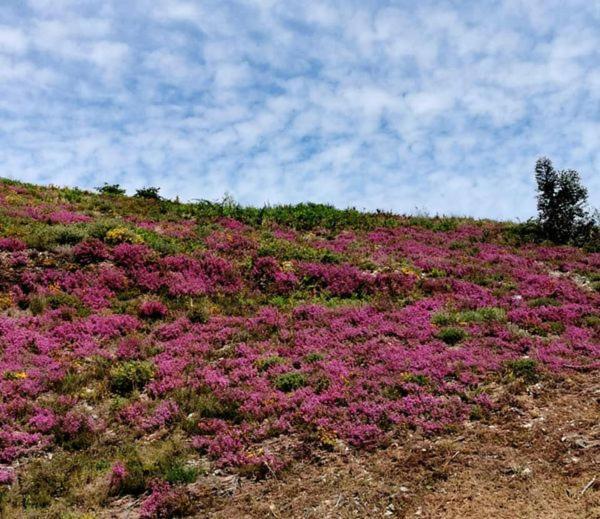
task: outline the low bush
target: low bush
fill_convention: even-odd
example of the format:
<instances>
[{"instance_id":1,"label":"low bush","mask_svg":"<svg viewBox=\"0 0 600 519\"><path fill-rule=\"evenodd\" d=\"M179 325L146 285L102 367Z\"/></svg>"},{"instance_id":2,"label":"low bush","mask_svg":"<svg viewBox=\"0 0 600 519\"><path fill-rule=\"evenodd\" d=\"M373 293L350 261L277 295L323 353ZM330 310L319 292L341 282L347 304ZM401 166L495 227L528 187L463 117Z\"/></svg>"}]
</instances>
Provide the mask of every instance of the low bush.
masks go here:
<instances>
[{"instance_id":1,"label":"low bush","mask_svg":"<svg viewBox=\"0 0 600 519\"><path fill-rule=\"evenodd\" d=\"M158 319L162 318L166 316L168 312L168 308L160 301L152 300L141 302L138 311L138 315L143 318L148 319Z\"/></svg>"},{"instance_id":2,"label":"low bush","mask_svg":"<svg viewBox=\"0 0 600 519\"><path fill-rule=\"evenodd\" d=\"M110 371L110 387L113 392L122 395L126 395L130 393L135 389L141 390L154 376L154 366L152 362L148 361L143 361L131 360L119 364L113 367Z\"/></svg>"},{"instance_id":3,"label":"low bush","mask_svg":"<svg viewBox=\"0 0 600 519\"><path fill-rule=\"evenodd\" d=\"M306 376L302 373L296 372L290 372L277 376L274 382L274 386L279 390L285 392L289 392L294 391L302 387L306 386L307 382Z\"/></svg>"},{"instance_id":4,"label":"low bush","mask_svg":"<svg viewBox=\"0 0 600 519\"><path fill-rule=\"evenodd\" d=\"M305 362L310 363L310 364L318 362L322 360L324 360L325 356L323 354L315 352L314 352L307 354L304 358Z\"/></svg>"},{"instance_id":5,"label":"low bush","mask_svg":"<svg viewBox=\"0 0 600 519\"><path fill-rule=\"evenodd\" d=\"M100 194L114 196L121 196L125 195L126 191L118 184L109 184L105 182L103 185L95 188Z\"/></svg>"},{"instance_id":6,"label":"low bush","mask_svg":"<svg viewBox=\"0 0 600 519\"><path fill-rule=\"evenodd\" d=\"M506 373L513 378L519 378L528 384L536 383L540 377L537 364L537 362L533 359L522 358L524 359L518 359L506 362L505 367Z\"/></svg>"},{"instance_id":7,"label":"low bush","mask_svg":"<svg viewBox=\"0 0 600 519\"><path fill-rule=\"evenodd\" d=\"M468 334L460 328L452 327L447 327L439 331L436 337L444 342L449 345L455 345L465 338Z\"/></svg>"},{"instance_id":8,"label":"low bush","mask_svg":"<svg viewBox=\"0 0 600 519\"><path fill-rule=\"evenodd\" d=\"M160 200L161 198L159 194L160 188L156 187L146 187L137 189L134 196L140 198L156 200Z\"/></svg>"},{"instance_id":9,"label":"low bush","mask_svg":"<svg viewBox=\"0 0 600 519\"><path fill-rule=\"evenodd\" d=\"M96 238L90 238L77 244L73 248L73 254L75 259L81 264L88 264L104 260L109 257L109 251L102 241Z\"/></svg>"},{"instance_id":10,"label":"low bush","mask_svg":"<svg viewBox=\"0 0 600 519\"><path fill-rule=\"evenodd\" d=\"M123 243L138 244L143 242L143 238L133 231L125 227L116 227L108 231L105 236L105 242L112 244L119 244Z\"/></svg>"},{"instance_id":11,"label":"low bush","mask_svg":"<svg viewBox=\"0 0 600 519\"><path fill-rule=\"evenodd\" d=\"M282 358L282 357L275 355L270 356L258 359L255 363L256 366L259 371L266 371L271 367L276 365L285 363L285 359Z\"/></svg>"},{"instance_id":12,"label":"low bush","mask_svg":"<svg viewBox=\"0 0 600 519\"><path fill-rule=\"evenodd\" d=\"M190 321L195 324L206 324L210 319L210 312L208 308L204 304L200 303L195 303L187 308L187 316Z\"/></svg>"},{"instance_id":13,"label":"low bush","mask_svg":"<svg viewBox=\"0 0 600 519\"><path fill-rule=\"evenodd\" d=\"M506 320L506 312L504 309L495 307L485 307L474 310L470 310L450 312L442 312L434 314L432 319L432 323L437 325L444 326L463 323L503 322Z\"/></svg>"}]
</instances>

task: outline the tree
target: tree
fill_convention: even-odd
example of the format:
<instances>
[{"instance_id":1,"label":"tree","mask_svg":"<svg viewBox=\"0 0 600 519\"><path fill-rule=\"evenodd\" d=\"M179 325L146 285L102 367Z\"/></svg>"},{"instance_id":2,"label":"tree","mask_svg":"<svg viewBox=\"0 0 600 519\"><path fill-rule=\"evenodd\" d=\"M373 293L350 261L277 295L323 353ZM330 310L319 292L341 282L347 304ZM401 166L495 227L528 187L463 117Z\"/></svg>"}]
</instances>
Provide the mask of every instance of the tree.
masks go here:
<instances>
[{"instance_id":1,"label":"tree","mask_svg":"<svg viewBox=\"0 0 600 519\"><path fill-rule=\"evenodd\" d=\"M123 196L126 192L125 189L121 188L119 184L109 184L105 182L103 186L98 187L94 188L102 194L109 195Z\"/></svg>"},{"instance_id":2,"label":"tree","mask_svg":"<svg viewBox=\"0 0 600 519\"><path fill-rule=\"evenodd\" d=\"M549 158L542 157L536 162L535 175L538 191L537 199L538 221L543 238L547 239L560 244L571 243L579 245L587 239L593 231L595 224L594 219L586 209L587 197L587 189L582 185L579 173L574 170L555 170Z\"/></svg>"},{"instance_id":3,"label":"tree","mask_svg":"<svg viewBox=\"0 0 600 519\"><path fill-rule=\"evenodd\" d=\"M158 187L145 187L140 189L136 190L135 197L150 199L160 200L161 198L159 194L160 188Z\"/></svg>"}]
</instances>

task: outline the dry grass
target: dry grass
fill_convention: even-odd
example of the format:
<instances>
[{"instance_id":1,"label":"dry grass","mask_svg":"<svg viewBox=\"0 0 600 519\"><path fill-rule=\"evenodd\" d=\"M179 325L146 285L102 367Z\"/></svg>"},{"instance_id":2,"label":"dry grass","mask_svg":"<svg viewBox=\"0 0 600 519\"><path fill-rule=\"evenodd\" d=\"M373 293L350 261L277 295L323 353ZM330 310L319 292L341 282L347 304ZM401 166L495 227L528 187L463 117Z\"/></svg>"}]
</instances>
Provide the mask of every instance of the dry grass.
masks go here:
<instances>
[{"instance_id":1,"label":"dry grass","mask_svg":"<svg viewBox=\"0 0 600 519\"><path fill-rule=\"evenodd\" d=\"M472 423L461 430L443 437L427 438L413 435L404 441L373 453L343 452L325 453L307 463L297 464L280 477L253 482L231 477L216 478L212 483L216 498L209 509L198 516L217 518L291 518L404 517L440 518L600 518L600 383L588 375L554 382L549 386L535 386L516 395L508 392L503 396L504 408L489 420Z\"/></svg>"}]
</instances>

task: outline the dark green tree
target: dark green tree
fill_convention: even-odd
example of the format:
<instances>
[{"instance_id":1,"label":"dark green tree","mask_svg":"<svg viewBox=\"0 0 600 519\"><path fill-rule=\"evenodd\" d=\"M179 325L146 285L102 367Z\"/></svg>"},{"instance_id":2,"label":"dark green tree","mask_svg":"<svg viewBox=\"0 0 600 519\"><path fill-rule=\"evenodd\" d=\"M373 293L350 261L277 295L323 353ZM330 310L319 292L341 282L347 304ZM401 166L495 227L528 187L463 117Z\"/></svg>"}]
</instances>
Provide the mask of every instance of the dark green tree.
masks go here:
<instances>
[{"instance_id":1,"label":"dark green tree","mask_svg":"<svg viewBox=\"0 0 600 519\"><path fill-rule=\"evenodd\" d=\"M160 188L158 187L144 187L136 190L135 196L141 198L160 200L161 198L159 194Z\"/></svg>"},{"instance_id":2,"label":"dark green tree","mask_svg":"<svg viewBox=\"0 0 600 519\"><path fill-rule=\"evenodd\" d=\"M540 230L543 238L560 244L571 243L579 245L587 240L594 228L595 222L586 207L588 193L586 188L582 185L579 173L574 170L555 170L549 158L542 157L536 162L535 171L538 193L537 197L538 219Z\"/></svg>"},{"instance_id":3,"label":"dark green tree","mask_svg":"<svg viewBox=\"0 0 600 519\"><path fill-rule=\"evenodd\" d=\"M109 184L105 182L103 186L100 186L95 188L99 193L107 195L112 195L121 196L125 195L126 191L118 184Z\"/></svg>"}]
</instances>

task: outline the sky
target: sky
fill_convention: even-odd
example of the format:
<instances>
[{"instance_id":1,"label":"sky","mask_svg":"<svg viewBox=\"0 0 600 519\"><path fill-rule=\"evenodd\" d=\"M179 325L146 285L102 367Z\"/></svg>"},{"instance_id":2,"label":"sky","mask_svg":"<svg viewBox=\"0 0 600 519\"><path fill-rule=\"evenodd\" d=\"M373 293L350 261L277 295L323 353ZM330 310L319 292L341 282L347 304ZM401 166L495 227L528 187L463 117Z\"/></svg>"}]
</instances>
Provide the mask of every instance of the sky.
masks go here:
<instances>
[{"instance_id":1,"label":"sky","mask_svg":"<svg viewBox=\"0 0 600 519\"><path fill-rule=\"evenodd\" d=\"M451 214L504 219L525 219L535 214L534 163L539 156L549 156L557 168L578 169L589 191L591 206L600 207L600 0L407 1L181 0L4 0L0 4L0 176L31 182L92 188L105 182L122 184L131 193L142 186L160 186L162 196L217 200L227 193L245 206L310 201L407 213Z\"/></svg>"}]
</instances>

